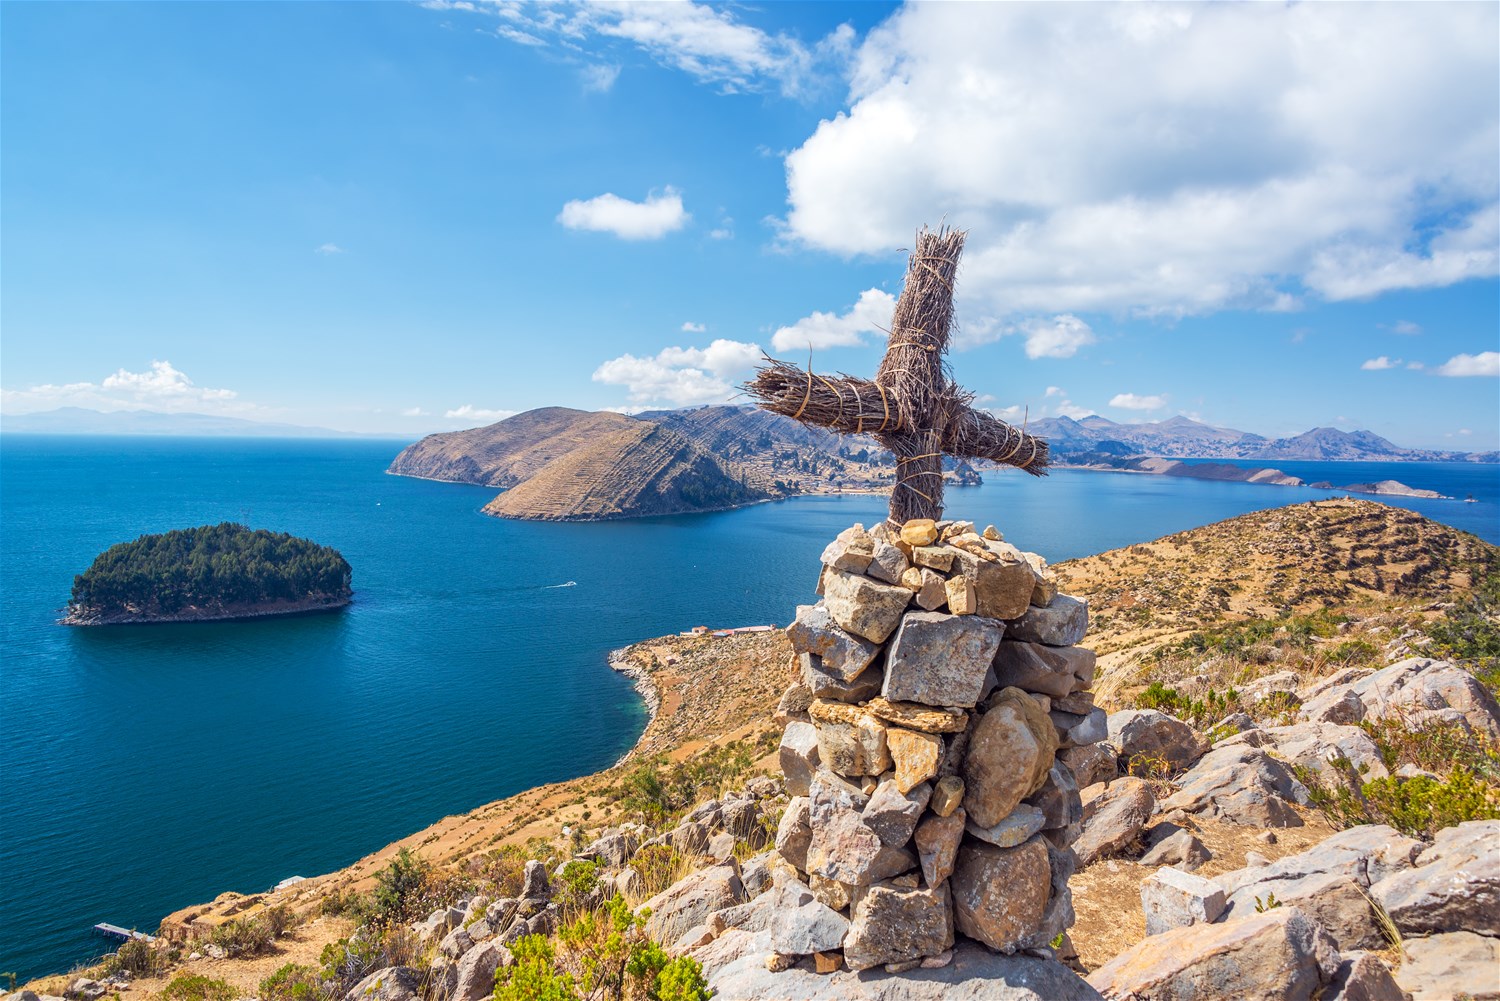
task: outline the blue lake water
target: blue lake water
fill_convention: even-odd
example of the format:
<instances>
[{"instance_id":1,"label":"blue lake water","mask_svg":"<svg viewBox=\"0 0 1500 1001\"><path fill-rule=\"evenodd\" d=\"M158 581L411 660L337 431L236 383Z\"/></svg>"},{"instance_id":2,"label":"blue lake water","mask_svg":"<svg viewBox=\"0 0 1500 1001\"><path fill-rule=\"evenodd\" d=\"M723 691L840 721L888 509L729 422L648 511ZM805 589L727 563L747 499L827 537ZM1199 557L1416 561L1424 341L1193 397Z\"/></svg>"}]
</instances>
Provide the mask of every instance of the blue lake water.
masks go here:
<instances>
[{"instance_id":1,"label":"blue lake water","mask_svg":"<svg viewBox=\"0 0 1500 1001\"><path fill-rule=\"evenodd\" d=\"M817 554L832 535L854 521L878 522L886 500L872 496L806 498L723 513L587 525L521 523L480 516L494 490L384 476L398 442L66 437L0 435L0 594L0 968L31 976L63 970L108 948L88 932L100 920L150 930L169 911L228 891L259 892L286 877L331 871L441 818L530 787L607 767L632 745L645 721L630 684L605 666L609 649L684 628L788 621L796 604L812 600ZM338 548L354 567L355 604L340 613L254 622L79 630L54 625L74 576L110 545L141 534L225 520L301 535ZM949 513L1000 527L1011 541L1058 562L1256 510L1330 495L1325 491L1063 470L1045 479L990 472L985 486L949 492ZM1500 466L1445 464L1283 463L1287 473L1341 483L1389 478L1480 502L1390 500L1500 544Z\"/></svg>"}]
</instances>

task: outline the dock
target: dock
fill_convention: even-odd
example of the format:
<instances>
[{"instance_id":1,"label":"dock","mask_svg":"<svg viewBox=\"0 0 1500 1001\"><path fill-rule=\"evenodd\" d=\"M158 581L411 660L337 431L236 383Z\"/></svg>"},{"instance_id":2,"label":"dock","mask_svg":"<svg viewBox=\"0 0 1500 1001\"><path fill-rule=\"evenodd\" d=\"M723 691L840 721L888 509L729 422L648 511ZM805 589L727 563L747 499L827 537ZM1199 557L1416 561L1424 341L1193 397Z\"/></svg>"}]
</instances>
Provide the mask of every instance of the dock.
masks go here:
<instances>
[{"instance_id":1,"label":"dock","mask_svg":"<svg viewBox=\"0 0 1500 1001\"><path fill-rule=\"evenodd\" d=\"M155 936L125 928L105 922L101 922L93 926L93 931L97 934L123 941L138 940L150 942L155 941Z\"/></svg>"}]
</instances>

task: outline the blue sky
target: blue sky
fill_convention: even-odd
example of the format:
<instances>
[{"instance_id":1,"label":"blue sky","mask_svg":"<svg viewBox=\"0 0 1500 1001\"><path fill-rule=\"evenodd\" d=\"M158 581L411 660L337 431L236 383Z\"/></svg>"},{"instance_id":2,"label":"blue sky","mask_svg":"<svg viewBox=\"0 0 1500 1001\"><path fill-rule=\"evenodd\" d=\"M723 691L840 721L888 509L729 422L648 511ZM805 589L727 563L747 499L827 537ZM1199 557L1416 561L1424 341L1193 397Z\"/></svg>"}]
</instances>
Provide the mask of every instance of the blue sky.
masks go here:
<instances>
[{"instance_id":1,"label":"blue sky","mask_svg":"<svg viewBox=\"0 0 1500 1001\"><path fill-rule=\"evenodd\" d=\"M731 401L762 350L825 370L873 373L915 230L945 220L970 232L959 289L955 374L1002 416L1099 413L1119 421L1179 415L1276 436L1323 425L1369 428L1403 445L1469 449L1500 447L1500 5L1482 4L1127 6L987 4L432 4L3 4L0 375L6 414L65 406L192 411L415 436L546 405L630 409Z\"/></svg>"}]
</instances>

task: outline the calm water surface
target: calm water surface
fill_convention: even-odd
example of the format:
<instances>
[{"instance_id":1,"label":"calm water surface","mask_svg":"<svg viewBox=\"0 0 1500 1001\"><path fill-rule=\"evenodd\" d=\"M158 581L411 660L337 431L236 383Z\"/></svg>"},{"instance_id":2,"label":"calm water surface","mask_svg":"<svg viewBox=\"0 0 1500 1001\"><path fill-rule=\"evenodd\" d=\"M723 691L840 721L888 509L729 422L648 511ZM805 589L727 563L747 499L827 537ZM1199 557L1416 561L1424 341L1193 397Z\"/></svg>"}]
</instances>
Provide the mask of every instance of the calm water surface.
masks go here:
<instances>
[{"instance_id":1,"label":"calm water surface","mask_svg":"<svg viewBox=\"0 0 1500 1001\"><path fill-rule=\"evenodd\" d=\"M494 490L385 476L399 443L10 436L0 437L0 714L0 968L28 976L63 970L108 948L88 931L99 920L151 930L166 912L228 891L259 892L285 877L328 872L439 819L534 786L607 767L632 745L645 720L628 682L605 666L609 649L697 624L785 623L797 603L811 601L817 553L838 529L884 516L879 497L808 498L725 513L589 525L514 523L477 514ZM72 581L104 547L142 534L225 520L301 535L338 548L354 567L355 604L338 614L254 622L79 630L54 625ZM1060 470L1045 480L994 472L985 486L950 493L951 513L1001 527L1011 541L1058 561L1144 540L1261 508L1326 496L1328 492ZM1500 543L1500 470L1493 466L1404 464L1393 474L1343 462L1296 475L1342 483L1389 477L1479 502L1391 500Z\"/></svg>"}]
</instances>

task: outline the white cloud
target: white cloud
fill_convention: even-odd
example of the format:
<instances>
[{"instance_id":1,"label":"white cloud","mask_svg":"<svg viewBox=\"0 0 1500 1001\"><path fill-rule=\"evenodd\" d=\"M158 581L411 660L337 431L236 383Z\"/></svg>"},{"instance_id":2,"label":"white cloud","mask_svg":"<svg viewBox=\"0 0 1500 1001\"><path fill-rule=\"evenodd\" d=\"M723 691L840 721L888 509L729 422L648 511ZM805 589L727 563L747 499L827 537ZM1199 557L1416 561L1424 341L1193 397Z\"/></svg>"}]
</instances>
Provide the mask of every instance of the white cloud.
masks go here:
<instances>
[{"instance_id":1,"label":"white cloud","mask_svg":"<svg viewBox=\"0 0 1500 1001\"><path fill-rule=\"evenodd\" d=\"M689 321L682 323L680 330L683 332L690 333L700 333L705 332L706 328L705 324Z\"/></svg>"},{"instance_id":2,"label":"white cloud","mask_svg":"<svg viewBox=\"0 0 1500 1001\"><path fill-rule=\"evenodd\" d=\"M642 358L628 354L606 361L597 368L592 377L595 382L624 386L634 404L664 403L673 407L725 402L736 393L734 381L746 375L762 356L761 348L756 344L716 338L707 348L667 347L653 357Z\"/></svg>"},{"instance_id":3,"label":"white cloud","mask_svg":"<svg viewBox=\"0 0 1500 1001\"><path fill-rule=\"evenodd\" d=\"M327 256L342 254L346 252L342 248L335 244L330 242L321 245L315 249L316 253Z\"/></svg>"},{"instance_id":4,"label":"white cloud","mask_svg":"<svg viewBox=\"0 0 1500 1001\"><path fill-rule=\"evenodd\" d=\"M431 416L429 412L418 406L404 409L400 412L401 416L410 418Z\"/></svg>"},{"instance_id":5,"label":"white cloud","mask_svg":"<svg viewBox=\"0 0 1500 1001\"><path fill-rule=\"evenodd\" d=\"M1110 401L1109 406L1133 410L1148 411L1160 409L1166 405L1168 398L1166 394L1154 395L1139 395L1132 393L1121 393L1115 395Z\"/></svg>"},{"instance_id":6,"label":"white cloud","mask_svg":"<svg viewBox=\"0 0 1500 1001\"><path fill-rule=\"evenodd\" d=\"M478 408L469 403L459 407L447 410L444 415L445 419L467 421L476 421L490 423L500 421L515 415L516 411L511 410Z\"/></svg>"},{"instance_id":7,"label":"white cloud","mask_svg":"<svg viewBox=\"0 0 1500 1001\"><path fill-rule=\"evenodd\" d=\"M1401 335L1419 335L1422 331L1422 327L1414 322L1403 320L1399 320L1387 328L1392 332Z\"/></svg>"},{"instance_id":8,"label":"white cloud","mask_svg":"<svg viewBox=\"0 0 1500 1001\"><path fill-rule=\"evenodd\" d=\"M775 89L787 94L799 94L825 70L846 64L852 48L853 30L842 24L812 46L784 33L768 33L738 20L732 11L698 3L624 2L601 3L573 0L544 4L509 0L480 5L457 0L428 0L421 5L436 10L487 14L500 19L495 36L528 46L555 45L577 60L605 59L607 50L625 47L646 52L654 61L730 92Z\"/></svg>"},{"instance_id":9,"label":"white cloud","mask_svg":"<svg viewBox=\"0 0 1500 1001\"><path fill-rule=\"evenodd\" d=\"M184 373L165 360L153 360L148 371L131 372L121 368L98 383L80 382L61 385L45 384L18 390L0 390L0 404L7 413L24 413L66 406L80 407L108 412L131 409L144 409L166 412L196 412L224 415L246 415L261 408L238 400L235 390L199 387Z\"/></svg>"},{"instance_id":10,"label":"white cloud","mask_svg":"<svg viewBox=\"0 0 1500 1001\"><path fill-rule=\"evenodd\" d=\"M1469 436L1473 434L1472 429L1466 428L1460 428L1457 433L1458 435L1465 436Z\"/></svg>"},{"instance_id":11,"label":"white cloud","mask_svg":"<svg viewBox=\"0 0 1500 1001\"><path fill-rule=\"evenodd\" d=\"M866 334L884 331L890 324L896 301L891 294L872 287L861 293L856 303L842 315L817 311L775 331L772 338L772 348L779 352L799 350L820 350L831 347L863 345Z\"/></svg>"},{"instance_id":12,"label":"white cloud","mask_svg":"<svg viewBox=\"0 0 1500 1001\"><path fill-rule=\"evenodd\" d=\"M586 92L605 93L612 89L621 71L621 66L608 64L592 64L582 68L580 73Z\"/></svg>"},{"instance_id":13,"label":"white cloud","mask_svg":"<svg viewBox=\"0 0 1500 1001\"><path fill-rule=\"evenodd\" d=\"M633 202L608 193L586 200L573 200L566 203L556 220L568 228L612 233L625 240L657 239L683 227L691 217L684 209L680 193L668 186L661 194L651 193L644 202Z\"/></svg>"},{"instance_id":14,"label":"white cloud","mask_svg":"<svg viewBox=\"0 0 1500 1001\"><path fill-rule=\"evenodd\" d=\"M1064 391L1060 387L1054 386L1048 386L1045 391L1045 397L1049 397L1063 395Z\"/></svg>"},{"instance_id":15,"label":"white cloud","mask_svg":"<svg viewBox=\"0 0 1500 1001\"><path fill-rule=\"evenodd\" d=\"M1406 368L1409 370L1422 370L1426 367L1422 362L1414 360L1406 363Z\"/></svg>"},{"instance_id":16,"label":"white cloud","mask_svg":"<svg viewBox=\"0 0 1500 1001\"><path fill-rule=\"evenodd\" d=\"M1404 363L1399 359L1393 361L1388 357L1383 355L1378 357L1364 361L1360 366L1361 370L1374 371L1391 369L1399 367Z\"/></svg>"},{"instance_id":17,"label":"white cloud","mask_svg":"<svg viewBox=\"0 0 1500 1001\"><path fill-rule=\"evenodd\" d=\"M1020 326L1025 335L1025 353L1030 358L1066 358L1074 356L1080 348L1096 342L1096 337L1087 323L1072 314L1062 314L1047 320L1030 320Z\"/></svg>"},{"instance_id":18,"label":"white cloud","mask_svg":"<svg viewBox=\"0 0 1500 1001\"><path fill-rule=\"evenodd\" d=\"M1500 376L1500 352L1486 351L1476 355L1458 354L1433 371L1437 375L1454 377L1483 376Z\"/></svg>"},{"instance_id":19,"label":"white cloud","mask_svg":"<svg viewBox=\"0 0 1500 1001\"><path fill-rule=\"evenodd\" d=\"M1149 5L909 4L869 34L856 56L847 111L824 121L786 160L789 206L783 238L842 254L881 254L909 245L913 225L946 217L972 233L960 293L960 314L1007 316L1097 310L1178 315L1235 307L1289 309L1308 293L1328 299L1360 298L1391 289L1439 286L1500 272L1496 160L1500 115L1494 83L1500 69L1495 5L1343 5L1337 4Z\"/></svg>"},{"instance_id":20,"label":"white cloud","mask_svg":"<svg viewBox=\"0 0 1500 1001\"><path fill-rule=\"evenodd\" d=\"M1095 415L1096 411L1073 404L1070 400L1065 399L1054 407L1054 411L1057 415L1067 417L1076 420Z\"/></svg>"}]
</instances>

